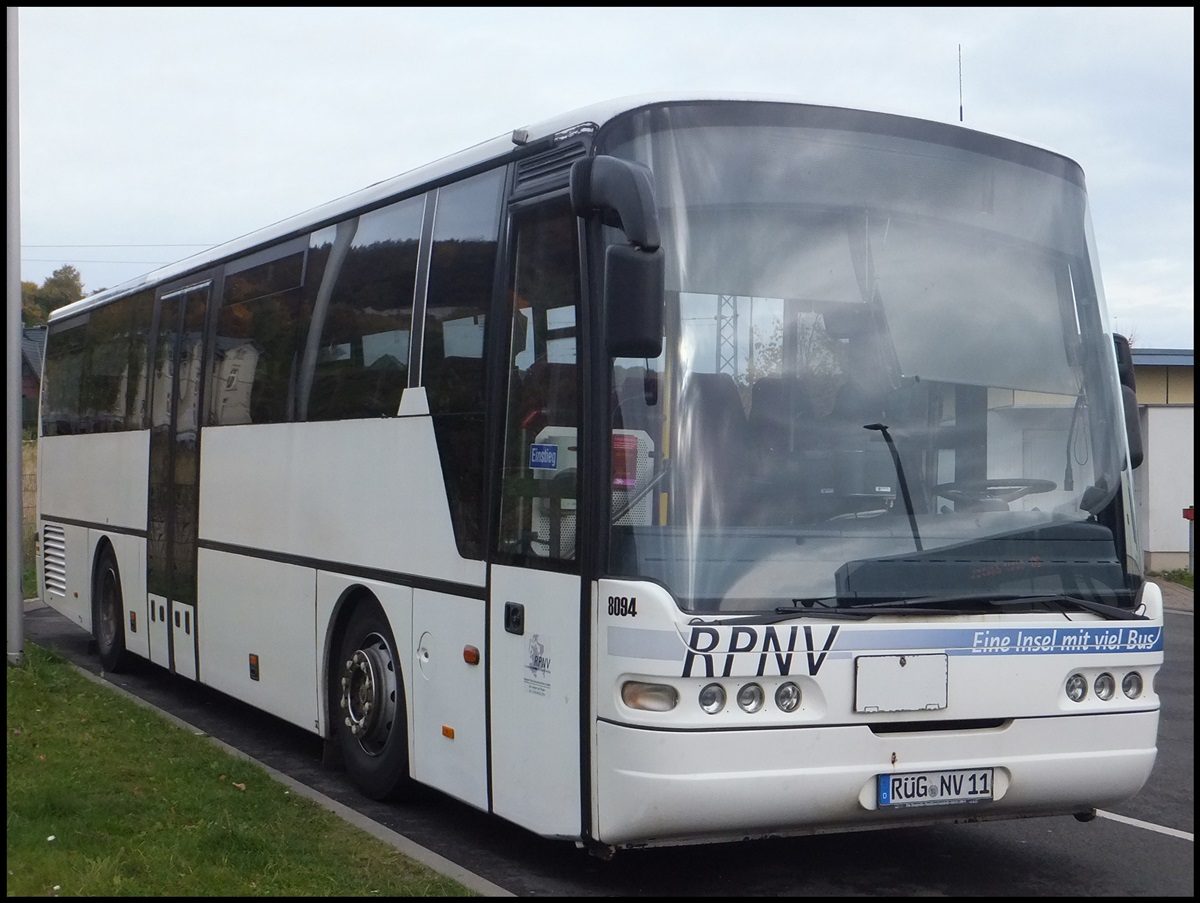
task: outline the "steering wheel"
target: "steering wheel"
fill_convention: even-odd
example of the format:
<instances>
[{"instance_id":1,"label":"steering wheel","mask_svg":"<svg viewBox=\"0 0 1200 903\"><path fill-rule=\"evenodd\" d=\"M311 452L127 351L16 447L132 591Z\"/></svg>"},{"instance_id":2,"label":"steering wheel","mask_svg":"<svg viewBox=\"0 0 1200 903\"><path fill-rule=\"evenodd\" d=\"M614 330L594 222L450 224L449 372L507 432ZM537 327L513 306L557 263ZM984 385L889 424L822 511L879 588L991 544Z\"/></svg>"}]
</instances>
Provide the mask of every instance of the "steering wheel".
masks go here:
<instances>
[{"instance_id":1,"label":"steering wheel","mask_svg":"<svg viewBox=\"0 0 1200 903\"><path fill-rule=\"evenodd\" d=\"M1040 479L998 479L971 480L942 484L935 487L936 494L954 502L987 502L991 501L1010 502L1030 494L1049 492L1057 488L1055 481Z\"/></svg>"}]
</instances>

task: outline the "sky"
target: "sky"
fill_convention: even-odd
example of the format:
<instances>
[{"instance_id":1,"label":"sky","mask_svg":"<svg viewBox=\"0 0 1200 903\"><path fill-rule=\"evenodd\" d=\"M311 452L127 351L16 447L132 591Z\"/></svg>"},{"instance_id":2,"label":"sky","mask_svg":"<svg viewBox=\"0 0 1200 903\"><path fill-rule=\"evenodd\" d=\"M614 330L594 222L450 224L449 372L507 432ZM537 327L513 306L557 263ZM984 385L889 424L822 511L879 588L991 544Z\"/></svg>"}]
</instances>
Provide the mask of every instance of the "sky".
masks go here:
<instances>
[{"instance_id":1,"label":"sky","mask_svg":"<svg viewBox=\"0 0 1200 903\"><path fill-rule=\"evenodd\" d=\"M1139 348L1194 348L1194 8L856 8L684 7L115 8L21 7L18 11L21 279L39 284L64 263L78 269L89 294L488 139L597 101L652 92L734 92L792 96L807 102L903 113L1015 138L1065 154L1083 167L1111 326Z\"/></svg>"}]
</instances>

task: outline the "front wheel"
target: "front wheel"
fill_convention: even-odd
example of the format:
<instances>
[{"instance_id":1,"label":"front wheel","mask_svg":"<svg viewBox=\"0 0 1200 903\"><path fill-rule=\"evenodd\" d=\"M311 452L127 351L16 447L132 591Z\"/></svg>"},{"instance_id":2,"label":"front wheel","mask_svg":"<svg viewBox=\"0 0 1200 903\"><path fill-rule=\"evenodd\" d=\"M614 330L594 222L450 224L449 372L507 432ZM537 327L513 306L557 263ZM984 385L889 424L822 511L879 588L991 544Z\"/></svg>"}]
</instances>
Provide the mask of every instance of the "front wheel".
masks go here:
<instances>
[{"instance_id":1,"label":"front wheel","mask_svg":"<svg viewBox=\"0 0 1200 903\"><path fill-rule=\"evenodd\" d=\"M123 624L124 612L122 591L117 561L111 549L106 548L99 558L94 576L92 598L93 632L100 661L105 670L116 673L126 670L129 664L130 656L126 649Z\"/></svg>"},{"instance_id":2,"label":"front wheel","mask_svg":"<svg viewBox=\"0 0 1200 903\"><path fill-rule=\"evenodd\" d=\"M331 673L333 678L332 697L336 704L333 714L335 737L348 773L362 793L372 799L395 799L408 793L411 787L403 683L393 634L385 615L375 601L361 604L353 614L343 635Z\"/></svg>"}]
</instances>

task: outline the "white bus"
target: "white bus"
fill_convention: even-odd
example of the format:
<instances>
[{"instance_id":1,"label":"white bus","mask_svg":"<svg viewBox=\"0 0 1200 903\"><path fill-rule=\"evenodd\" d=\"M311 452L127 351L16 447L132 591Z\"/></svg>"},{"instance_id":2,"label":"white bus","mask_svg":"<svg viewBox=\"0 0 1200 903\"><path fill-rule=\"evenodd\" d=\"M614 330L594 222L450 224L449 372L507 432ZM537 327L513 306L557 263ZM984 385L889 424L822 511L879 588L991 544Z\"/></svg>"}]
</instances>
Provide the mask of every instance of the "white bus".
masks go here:
<instances>
[{"instance_id":1,"label":"white bus","mask_svg":"<svg viewBox=\"0 0 1200 903\"><path fill-rule=\"evenodd\" d=\"M597 106L501 137L57 310L50 320L40 416L40 589L49 604L94 634L105 669L142 658L323 736L364 795L400 799L422 784L537 833L608 855L621 848L1043 815L1089 817L1138 793L1155 764L1162 648L1162 593L1143 577L1130 484L1142 456L1128 343L1109 331L1081 167L1056 153L949 124L771 99L643 98Z\"/></svg>"}]
</instances>

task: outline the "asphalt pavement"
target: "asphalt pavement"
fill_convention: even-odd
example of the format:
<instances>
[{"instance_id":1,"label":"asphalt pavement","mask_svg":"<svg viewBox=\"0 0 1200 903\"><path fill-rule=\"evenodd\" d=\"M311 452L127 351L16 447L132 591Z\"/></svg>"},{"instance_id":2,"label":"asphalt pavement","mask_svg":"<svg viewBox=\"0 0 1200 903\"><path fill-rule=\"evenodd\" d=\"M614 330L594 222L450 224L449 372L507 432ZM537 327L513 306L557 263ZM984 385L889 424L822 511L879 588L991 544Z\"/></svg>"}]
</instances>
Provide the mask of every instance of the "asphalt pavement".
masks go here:
<instances>
[{"instance_id":1,"label":"asphalt pavement","mask_svg":"<svg viewBox=\"0 0 1200 903\"><path fill-rule=\"evenodd\" d=\"M1151 580L1159 585L1162 591L1164 599L1164 607L1169 610L1194 613L1194 589L1170 582L1151 578Z\"/></svg>"}]
</instances>

